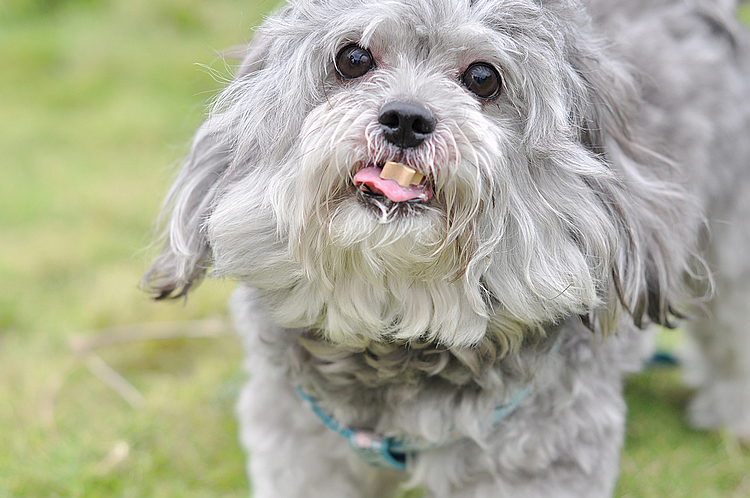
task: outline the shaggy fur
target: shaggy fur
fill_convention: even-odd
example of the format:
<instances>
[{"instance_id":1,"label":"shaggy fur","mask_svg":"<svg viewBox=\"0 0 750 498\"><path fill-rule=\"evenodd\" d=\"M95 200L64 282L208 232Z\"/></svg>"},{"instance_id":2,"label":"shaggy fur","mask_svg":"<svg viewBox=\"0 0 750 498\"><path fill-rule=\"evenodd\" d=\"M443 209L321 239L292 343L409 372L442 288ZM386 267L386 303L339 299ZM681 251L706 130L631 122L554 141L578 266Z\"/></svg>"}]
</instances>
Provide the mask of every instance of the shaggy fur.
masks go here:
<instances>
[{"instance_id":1,"label":"shaggy fur","mask_svg":"<svg viewBox=\"0 0 750 498\"><path fill-rule=\"evenodd\" d=\"M750 440L750 254L750 39L733 18L734 2L714 0L296 0L268 19L259 29L234 79L216 100L168 197L166 244L145 279L160 298L182 296L208 271L242 281L231 306L247 351L250 378L237 406L255 498L391 497L398 485L422 486L430 497L607 497L614 489L624 428L623 374L637 370L647 351L648 327L691 315L695 344L687 375L700 389L689 411L698 427L728 427ZM343 438L323 425L294 388L314 396L321 409L345 426L371 429L386 437L417 439L440 447L408 456L406 473L380 469L358 461ZM360 192L352 181L359 169L391 160L423 173L434 196L429 202L400 203ZM405 146L390 141L378 117L384 104L402 101L428 109L436 124L421 145ZM501 93L488 99L475 95L461 78L474 62L492 64L502 79ZM354 43L370 52L375 66L357 78L345 79L335 61L340 49ZM528 384L534 390L509 417L493 425L492 412ZM714 280L715 298L697 307Z\"/></svg>"}]
</instances>

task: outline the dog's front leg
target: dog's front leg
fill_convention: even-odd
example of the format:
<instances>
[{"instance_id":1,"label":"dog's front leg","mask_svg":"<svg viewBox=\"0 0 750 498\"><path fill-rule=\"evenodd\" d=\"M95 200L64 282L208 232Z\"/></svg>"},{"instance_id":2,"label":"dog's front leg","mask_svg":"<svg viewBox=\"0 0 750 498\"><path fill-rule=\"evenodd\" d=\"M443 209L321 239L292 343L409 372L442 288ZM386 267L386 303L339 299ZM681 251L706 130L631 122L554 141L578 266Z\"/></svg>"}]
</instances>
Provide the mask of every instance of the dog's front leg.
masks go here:
<instances>
[{"instance_id":1,"label":"dog's front leg","mask_svg":"<svg viewBox=\"0 0 750 498\"><path fill-rule=\"evenodd\" d=\"M509 437L492 443L490 448L482 449L469 443L438 455L426 455L424 466L418 470L423 486L429 490L425 498L611 498L619 472L619 459L624 430L622 401L606 407L606 399L601 411L592 418L588 414L571 410L565 420L546 420L547 426L537 425L537 432L529 433L508 429ZM591 434L584 427L591 423Z\"/></svg>"},{"instance_id":2,"label":"dog's front leg","mask_svg":"<svg viewBox=\"0 0 750 498\"><path fill-rule=\"evenodd\" d=\"M425 455L424 466L416 470L423 484L429 491L425 498L611 498L619 471L619 459L624 430L624 408L621 401L608 406L605 401L594 414L570 410L568 414L553 420L539 421L534 433L507 427L508 437L502 437L485 449L468 443L437 455ZM586 429L590 423L590 432Z\"/></svg>"},{"instance_id":3,"label":"dog's front leg","mask_svg":"<svg viewBox=\"0 0 750 498\"><path fill-rule=\"evenodd\" d=\"M260 369L255 371L242 393L238 405L238 411L242 442L249 455L248 471L253 498L392 498L399 483L399 473L378 469L359 460L352 452L344 438L323 425L288 383L286 377Z\"/></svg>"},{"instance_id":4,"label":"dog's front leg","mask_svg":"<svg viewBox=\"0 0 750 498\"><path fill-rule=\"evenodd\" d=\"M495 425L484 440L465 440L450 446L420 455L413 466L415 482L428 489L428 498L611 498L619 472L619 460L624 436L626 408L623 397L622 375L640 367L642 332L624 327L617 335L602 341L583 329L575 331L554 360L543 362L537 373L534 394L525 400L511 416Z\"/></svg>"}]
</instances>

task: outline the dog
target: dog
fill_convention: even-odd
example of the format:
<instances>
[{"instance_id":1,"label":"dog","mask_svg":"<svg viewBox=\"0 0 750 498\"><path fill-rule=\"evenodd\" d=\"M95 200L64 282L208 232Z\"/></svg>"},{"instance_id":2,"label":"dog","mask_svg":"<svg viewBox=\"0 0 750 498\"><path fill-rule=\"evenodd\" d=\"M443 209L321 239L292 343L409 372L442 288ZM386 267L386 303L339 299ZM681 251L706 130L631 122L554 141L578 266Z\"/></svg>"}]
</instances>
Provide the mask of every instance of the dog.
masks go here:
<instances>
[{"instance_id":1,"label":"dog","mask_svg":"<svg viewBox=\"0 0 750 498\"><path fill-rule=\"evenodd\" d=\"M264 21L245 50L235 76L215 99L167 198L164 248L143 278L158 299L182 297L207 274L240 281L230 307L246 351L249 379L237 407L254 498L389 497L405 487L421 487L427 497L610 497L616 483L625 422L623 376L642 367L654 326L686 326L694 344L685 360L686 376L698 389L687 414L695 427L729 427L739 438L750 439L750 74L750 37L734 18L735 1L702 0L294 0Z\"/></svg>"}]
</instances>

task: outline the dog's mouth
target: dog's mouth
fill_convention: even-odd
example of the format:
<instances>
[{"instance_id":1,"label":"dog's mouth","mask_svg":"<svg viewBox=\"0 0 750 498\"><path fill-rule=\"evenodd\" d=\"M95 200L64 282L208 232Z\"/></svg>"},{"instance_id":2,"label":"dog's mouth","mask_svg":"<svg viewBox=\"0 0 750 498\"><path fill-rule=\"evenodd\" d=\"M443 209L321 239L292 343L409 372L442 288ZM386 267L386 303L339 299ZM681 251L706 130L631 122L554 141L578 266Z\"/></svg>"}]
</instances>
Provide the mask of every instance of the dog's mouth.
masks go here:
<instances>
[{"instance_id":1,"label":"dog's mouth","mask_svg":"<svg viewBox=\"0 0 750 498\"><path fill-rule=\"evenodd\" d=\"M430 201L433 196L433 190L429 181L423 174L406 165L391 161L378 165L369 165L357 171L353 178L353 182L359 193L367 198L385 198L394 203L425 203Z\"/></svg>"}]
</instances>

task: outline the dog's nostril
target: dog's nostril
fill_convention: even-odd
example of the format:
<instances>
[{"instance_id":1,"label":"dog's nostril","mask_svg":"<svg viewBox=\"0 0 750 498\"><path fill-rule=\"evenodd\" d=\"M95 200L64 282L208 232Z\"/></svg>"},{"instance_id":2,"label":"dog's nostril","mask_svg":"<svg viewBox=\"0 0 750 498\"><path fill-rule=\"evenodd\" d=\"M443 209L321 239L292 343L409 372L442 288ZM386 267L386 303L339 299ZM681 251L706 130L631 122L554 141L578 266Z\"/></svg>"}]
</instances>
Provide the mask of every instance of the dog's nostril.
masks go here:
<instances>
[{"instance_id":1,"label":"dog's nostril","mask_svg":"<svg viewBox=\"0 0 750 498\"><path fill-rule=\"evenodd\" d=\"M379 121L381 125L388 128L395 129L399 128L401 121L398 114L394 110L386 113L382 113L379 117Z\"/></svg>"},{"instance_id":2,"label":"dog's nostril","mask_svg":"<svg viewBox=\"0 0 750 498\"><path fill-rule=\"evenodd\" d=\"M378 118L385 137L390 142L403 148L412 148L419 145L435 130L436 120L431 111L426 106L397 101L386 103L381 109Z\"/></svg>"},{"instance_id":3,"label":"dog's nostril","mask_svg":"<svg viewBox=\"0 0 750 498\"><path fill-rule=\"evenodd\" d=\"M434 119L430 121L417 117L412 124L412 129L417 133L428 134L433 132L435 128L435 124Z\"/></svg>"}]
</instances>

